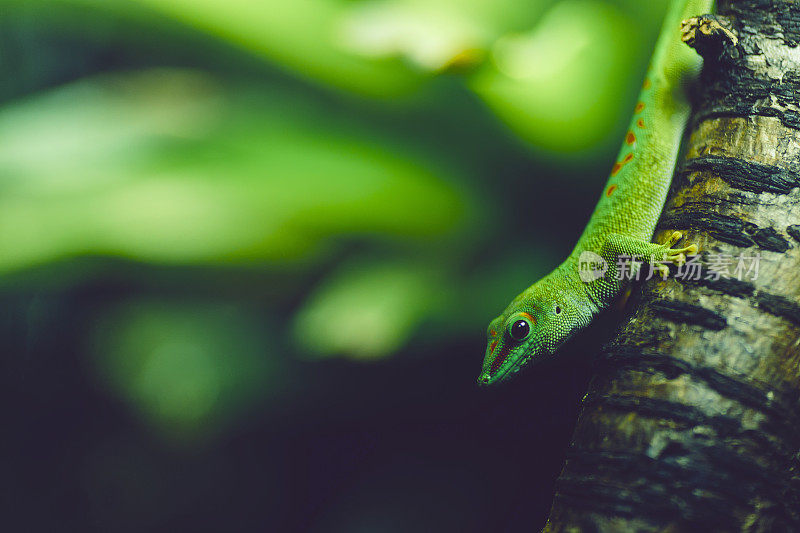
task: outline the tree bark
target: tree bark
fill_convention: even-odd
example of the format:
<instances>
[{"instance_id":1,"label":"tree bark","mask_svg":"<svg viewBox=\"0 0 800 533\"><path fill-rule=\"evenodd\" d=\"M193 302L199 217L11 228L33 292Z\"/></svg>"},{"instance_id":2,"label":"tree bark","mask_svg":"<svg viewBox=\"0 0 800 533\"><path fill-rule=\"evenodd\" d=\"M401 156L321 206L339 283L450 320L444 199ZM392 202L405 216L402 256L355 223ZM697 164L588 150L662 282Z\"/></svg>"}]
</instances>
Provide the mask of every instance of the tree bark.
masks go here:
<instances>
[{"instance_id":1,"label":"tree bark","mask_svg":"<svg viewBox=\"0 0 800 533\"><path fill-rule=\"evenodd\" d=\"M650 280L630 303L630 314L616 336L600 353L560 478L545 531L800 531L800 269L800 4L787 0L721 0L717 16L703 17L693 45L705 58L684 159L679 163L672 191L657 228L656 239L662 243L668 233L679 229L701 246L702 279ZM758 274L735 271L741 255L758 262ZM714 278L725 255L731 256L730 275Z\"/></svg>"}]
</instances>

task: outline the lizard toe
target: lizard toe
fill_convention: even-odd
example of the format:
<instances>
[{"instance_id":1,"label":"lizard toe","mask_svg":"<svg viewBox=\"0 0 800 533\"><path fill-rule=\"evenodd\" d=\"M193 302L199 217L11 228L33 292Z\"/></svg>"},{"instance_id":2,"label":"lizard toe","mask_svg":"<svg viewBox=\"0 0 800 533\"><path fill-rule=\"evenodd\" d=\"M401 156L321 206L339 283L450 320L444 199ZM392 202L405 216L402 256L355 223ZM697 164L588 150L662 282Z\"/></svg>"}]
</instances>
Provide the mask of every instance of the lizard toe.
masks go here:
<instances>
[{"instance_id":1,"label":"lizard toe","mask_svg":"<svg viewBox=\"0 0 800 533\"><path fill-rule=\"evenodd\" d=\"M667 240L665 244L666 247L670 248L675 244L683 237L683 233L679 231L674 231Z\"/></svg>"}]
</instances>

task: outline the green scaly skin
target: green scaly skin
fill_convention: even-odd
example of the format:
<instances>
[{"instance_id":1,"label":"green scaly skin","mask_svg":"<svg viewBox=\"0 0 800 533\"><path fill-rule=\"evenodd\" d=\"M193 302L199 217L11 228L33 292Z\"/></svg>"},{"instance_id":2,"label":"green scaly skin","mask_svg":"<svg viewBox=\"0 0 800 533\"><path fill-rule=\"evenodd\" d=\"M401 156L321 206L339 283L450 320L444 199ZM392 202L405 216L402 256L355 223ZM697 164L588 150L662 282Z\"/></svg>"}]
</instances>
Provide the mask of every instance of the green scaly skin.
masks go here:
<instances>
[{"instance_id":1,"label":"green scaly skin","mask_svg":"<svg viewBox=\"0 0 800 533\"><path fill-rule=\"evenodd\" d=\"M685 84L699 71L701 60L681 39L681 20L710 12L714 0L674 0L668 12L627 134L614 167L593 214L573 251L560 266L517 296L503 312L489 324L487 348L479 383L486 385L496 383L519 371L523 366L540 361L551 355L576 332L590 323L596 314L616 301L625 284L618 274L620 256L641 256L664 276L669 272L663 261L680 265L686 260L686 254L697 254L697 245L673 248L682 235L675 231L665 244L650 243L668 191L681 139L690 111L684 91ZM584 282L579 274L580 260L599 256L606 262L607 272L596 279Z\"/></svg>"}]
</instances>

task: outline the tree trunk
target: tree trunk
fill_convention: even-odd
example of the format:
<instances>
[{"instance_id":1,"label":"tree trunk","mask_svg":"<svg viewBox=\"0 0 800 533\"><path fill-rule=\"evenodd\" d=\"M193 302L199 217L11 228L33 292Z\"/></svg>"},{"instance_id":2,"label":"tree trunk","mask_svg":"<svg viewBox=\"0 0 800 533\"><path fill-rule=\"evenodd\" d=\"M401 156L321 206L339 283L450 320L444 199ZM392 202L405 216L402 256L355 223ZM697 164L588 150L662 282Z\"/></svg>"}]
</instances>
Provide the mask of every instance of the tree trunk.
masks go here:
<instances>
[{"instance_id":1,"label":"tree trunk","mask_svg":"<svg viewBox=\"0 0 800 533\"><path fill-rule=\"evenodd\" d=\"M684 159L679 163L671 193L655 236L660 243L670 231L680 230L701 247L702 273L645 282L621 330L602 351L560 476L546 531L800 531L800 259L800 4L787 0L721 0L717 16L701 17L692 43L705 59Z\"/></svg>"}]
</instances>

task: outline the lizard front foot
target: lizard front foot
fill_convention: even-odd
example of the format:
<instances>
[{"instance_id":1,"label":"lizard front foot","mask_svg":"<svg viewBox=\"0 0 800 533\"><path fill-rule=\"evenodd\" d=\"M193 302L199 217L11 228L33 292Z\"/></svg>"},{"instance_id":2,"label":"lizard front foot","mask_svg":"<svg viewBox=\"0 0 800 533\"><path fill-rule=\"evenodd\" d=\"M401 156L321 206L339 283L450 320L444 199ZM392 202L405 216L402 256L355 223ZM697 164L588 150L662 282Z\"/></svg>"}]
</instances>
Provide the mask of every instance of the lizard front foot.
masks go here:
<instances>
[{"instance_id":1,"label":"lizard front foot","mask_svg":"<svg viewBox=\"0 0 800 533\"><path fill-rule=\"evenodd\" d=\"M698 253L699 249L698 245L693 243L681 248L673 248L674 245L683 238L683 233L679 231L674 231L663 245L664 253L664 260L677 266L681 266L685 264L687 255L695 255Z\"/></svg>"}]
</instances>

